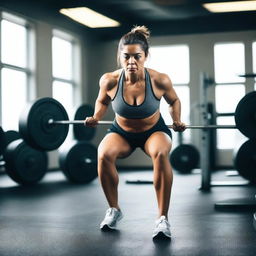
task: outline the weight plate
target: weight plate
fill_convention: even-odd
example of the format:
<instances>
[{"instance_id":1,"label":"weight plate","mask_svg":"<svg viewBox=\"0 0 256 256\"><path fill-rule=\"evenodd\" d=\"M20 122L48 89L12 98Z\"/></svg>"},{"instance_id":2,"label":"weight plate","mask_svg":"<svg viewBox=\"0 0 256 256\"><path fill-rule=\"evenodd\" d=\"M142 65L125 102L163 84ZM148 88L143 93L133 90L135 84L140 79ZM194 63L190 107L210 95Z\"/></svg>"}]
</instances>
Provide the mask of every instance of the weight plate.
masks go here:
<instances>
[{"instance_id":1,"label":"weight plate","mask_svg":"<svg viewBox=\"0 0 256 256\"><path fill-rule=\"evenodd\" d=\"M7 144L6 141L5 133L1 127L0 128L0 154L1 156L4 152Z\"/></svg>"},{"instance_id":2,"label":"weight plate","mask_svg":"<svg viewBox=\"0 0 256 256\"><path fill-rule=\"evenodd\" d=\"M237 128L247 137L252 139L256 139L256 90L245 95L239 102L236 108L235 115L235 120Z\"/></svg>"},{"instance_id":3,"label":"weight plate","mask_svg":"<svg viewBox=\"0 0 256 256\"><path fill-rule=\"evenodd\" d=\"M87 127L82 124L76 124L78 125L74 125L73 128L74 136L76 140L87 140L87 141L91 140L95 136L96 128L91 127ZM94 110L92 106L87 104L84 104L79 107L76 112L75 115L74 119L77 120L85 120L86 117L89 117L93 115L94 114Z\"/></svg>"},{"instance_id":4,"label":"weight plate","mask_svg":"<svg viewBox=\"0 0 256 256\"><path fill-rule=\"evenodd\" d=\"M34 184L38 182L42 179L45 174L47 170L48 160L46 152L39 151L34 149L29 146L21 139L12 142L8 145L4 154L5 166L7 174L16 182L23 185L30 185Z\"/></svg>"},{"instance_id":5,"label":"weight plate","mask_svg":"<svg viewBox=\"0 0 256 256\"><path fill-rule=\"evenodd\" d=\"M97 149L91 144L87 142L81 141L75 141L68 145L64 145L60 148L59 161L60 167L69 181L76 183L89 183L97 177Z\"/></svg>"},{"instance_id":6,"label":"weight plate","mask_svg":"<svg viewBox=\"0 0 256 256\"><path fill-rule=\"evenodd\" d=\"M39 150L52 150L56 149L63 143L67 136L69 127L68 125L56 125L48 123L50 119L56 120L68 120L68 115L64 107L56 100L52 98L41 98L30 103L26 106L20 117L19 124L19 131L23 139L32 147Z\"/></svg>"},{"instance_id":7,"label":"weight plate","mask_svg":"<svg viewBox=\"0 0 256 256\"><path fill-rule=\"evenodd\" d=\"M188 144L181 144L174 149L170 155L170 161L173 168L178 171L182 173L189 173L194 169L198 167L200 156L199 152L195 146Z\"/></svg>"},{"instance_id":8,"label":"weight plate","mask_svg":"<svg viewBox=\"0 0 256 256\"><path fill-rule=\"evenodd\" d=\"M244 143L242 145L238 150L235 156L234 160L234 164L236 169L242 177L243 177L251 182L251 183L256 184L256 141L255 139L252 139L248 140Z\"/></svg>"},{"instance_id":9,"label":"weight plate","mask_svg":"<svg viewBox=\"0 0 256 256\"><path fill-rule=\"evenodd\" d=\"M9 130L5 132L6 141L7 145L11 143L11 142L16 140L21 139L21 137L19 133L20 132L18 132L14 130Z\"/></svg>"}]
</instances>

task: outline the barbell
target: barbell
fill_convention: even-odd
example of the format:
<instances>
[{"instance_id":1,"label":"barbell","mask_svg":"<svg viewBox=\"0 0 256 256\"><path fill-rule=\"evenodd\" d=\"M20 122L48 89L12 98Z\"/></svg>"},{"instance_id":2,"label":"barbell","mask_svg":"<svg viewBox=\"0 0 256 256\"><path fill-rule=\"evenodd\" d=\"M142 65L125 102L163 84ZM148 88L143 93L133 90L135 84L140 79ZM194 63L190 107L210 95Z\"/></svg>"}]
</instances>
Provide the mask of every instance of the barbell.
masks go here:
<instances>
[{"instance_id":1,"label":"barbell","mask_svg":"<svg viewBox=\"0 0 256 256\"><path fill-rule=\"evenodd\" d=\"M69 128L69 125L79 125L84 124L84 120L69 120L67 112L60 102L52 98L45 97L31 102L26 105L20 117L19 124L19 131L22 137L28 144L37 149L47 151L57 149L65 140L67 136ZM256 138L256 92L251 92L244 96L237 105L235 113L235 119L236 125L209 125L205 126L197 125L187 125L186 129L237 129L246 136L250 138ZM111 121L99 121L98 125L108 125L114 123ZM171 129L174 127L171 125L166 125Z\"/></svg>"},{"instance_id":2,"label":"barbell","mask_svg":"<svg viewBox=\"0 0 256 256\"><path fill-rule=\"evenodd\" d=\"M186 125L186 129L236 129L238 128L234 125L209 125L205 126L197 125ZM52 119L50 119L49 122L49 124L62 125L83 124L84 124L84 120L80 120L64 121L55 121ZM101 125L110 125L114 122L112 121L98 121L98 124ZM168 128L173 129L173 125L167 125Z\"/></svg>"}]
</instances>

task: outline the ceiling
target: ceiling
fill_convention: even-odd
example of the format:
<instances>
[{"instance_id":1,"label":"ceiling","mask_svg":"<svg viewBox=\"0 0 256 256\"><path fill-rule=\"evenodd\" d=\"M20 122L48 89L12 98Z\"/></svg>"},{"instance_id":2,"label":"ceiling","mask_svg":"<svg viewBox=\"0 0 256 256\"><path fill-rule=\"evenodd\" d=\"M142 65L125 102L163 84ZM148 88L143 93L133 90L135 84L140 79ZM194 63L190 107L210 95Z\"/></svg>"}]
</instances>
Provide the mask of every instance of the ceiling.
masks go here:
<instances>
[{"instance_id":1,"label":"ceiling","mask_svg":"<svg viewBox=\"0 0 256 256\"><path fill-rule=\"evenodd\" d=\"M96 36L106 39L114 39L120 37L120 35L130 30L133 25L147 25L154 36L163 35L168 35L215 32L247 30L256 30L256 11L246 12L227 13L215 14L211 13L202 7L202 3L219 2L222 0L209 1L197 0L0 0L0 7L6 8L34 18L52 22L56 22L73 28L79 31L90 31ZM77 7L82 7L83 5L108 16L120 22L122 26L115 28L109 28L91 29L81 25L58 13L60 8Z\"/></svg>"}]
</instances>

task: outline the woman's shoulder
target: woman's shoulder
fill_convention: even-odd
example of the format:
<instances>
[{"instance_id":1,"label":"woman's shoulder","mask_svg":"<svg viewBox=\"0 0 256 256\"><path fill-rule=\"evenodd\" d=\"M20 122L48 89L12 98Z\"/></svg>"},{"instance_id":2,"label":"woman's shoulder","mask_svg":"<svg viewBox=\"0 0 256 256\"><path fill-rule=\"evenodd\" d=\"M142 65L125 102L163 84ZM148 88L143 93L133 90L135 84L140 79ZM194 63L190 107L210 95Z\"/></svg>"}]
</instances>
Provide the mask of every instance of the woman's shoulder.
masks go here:
<instances>
[{"instance_id":1,"label":"woman's shoulder","mask_svg":"<svg viewBox=\"0 0 256 256\"><path fill-rule=\"evenodd\" d=\"M116 86L118 82L122 69L120 69L110 72L105 73L101 76L100 81L100 87L104 87L105 89L109 90Z\"/></svg>"},{"instance_id":2,"label":"woman's shoulder","mask_svg":"<svg viewBox=\"0 0 256 256\"><path fill-rule=\"evenodd\" d=\"M147 68L147 70L149 73L151 80L158 86L162 87L169 84L171 81L168 75L164 73L162 73L153 69Z\"/></svg>"}]
</instances>

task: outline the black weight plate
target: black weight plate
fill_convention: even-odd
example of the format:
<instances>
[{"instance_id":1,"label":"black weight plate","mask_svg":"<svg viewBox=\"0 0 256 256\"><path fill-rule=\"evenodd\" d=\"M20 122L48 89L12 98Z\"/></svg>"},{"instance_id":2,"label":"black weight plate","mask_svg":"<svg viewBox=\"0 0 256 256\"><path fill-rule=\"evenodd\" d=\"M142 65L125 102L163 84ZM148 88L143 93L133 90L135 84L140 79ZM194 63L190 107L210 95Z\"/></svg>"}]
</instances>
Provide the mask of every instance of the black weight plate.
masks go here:
<instances>
[{"instance_id":1,"label":"black weight plate","mask_svg":"<svg viewBox=\"0 0 256 256\"><path fill-rule=\"evenodd\" d=\"M76 183L89 183L97 177L97 149L91 144L87 142L81 141L75 141L68 145L64 145L60 148L59 161L60 167L69 181Z\"/></svg>"},{"instance_id":2,"label":"black weight plate","mask_svg":"<svg viewBox=\"0 0 256 256\"><path fill-rule=\"evenodd\" d=\"M236 169L242 177L243 177L251 182L251 183L256 184L256 141L255 139L251 139L242 144L242 145L238 150L235 156L234 160L234 164Z\"/></svg>"},{"instance_id":3,"label":"black weight plate","mask_svg":"<svg viewBox=\"0 0 256 256\"><path fill-rule=\"evenodd\" d=\"M87 141L91 140L95 136L96 128L91 127L87 127L82 124L76 124L78 125L74 125L73 128L74 136L76 140L87 140ZM94 114L94 110L92 106L87 104L84 104L79 107L76 112L75 115L74 119L77 120L85 120L86 117L89 117L93 115Z\"/></svg>"},{"instance_id":4,"label":"black weight plate","mask_svg":"<svg viewBox=\"0 0 256 256\"><path fill-rule=\"evenodd\" d=\"M67 136L69 127L66 125L56 125L48 123L49 119L58 120L68 120L68 115L66 111L62 105L56 100L52 98L42 98L28 104L25 108L20 117L19 124L19 131L23 139L32 147L39 150L52 150L56 149L63 143Z\"/></svg>"},{"instance_id":5,"label":"black weight plate","mask_svg":"<svg viewBox=\"0 0 256 256\"><path fill-rule=\"evenodd\" d=\"M0 128L0 154L1 156L4 152L7 144L6 141L5 133L1 127Z\"/></svg>"},{"instance_id":6,"label":"black weight plate","mask_svg":"<svg viewBox=\"0 0 256 256\"><path fill-rule=\"evenodd\" d=\"M5 132L6 141L7 145L11 143L11 142L16 140L21 139L21 137L19 133L20 132L18 132L14 130L9 130Z\"/></svg>"},{"instance_id":7,"label":"black weight plate","mask_svg":"<svg viewBox=\"0 0 256 256\"><path fill-rule=\"evenodd\" d=\"M236 108L235 115L235 122L237 127L240 131L242 133L247 137L249 138L256 139L256 90L245 95L239 102Z\"/></svg>"},{"instance_id":8,"label":"black weight plate","mask_svg":"<svg viewBox=\"0 0 256 256\"><path fill-rule=\"evenodd\" d=\"M38 183L42 179L45 174L47 170L48 160L46 152L36 150L27 145L22 139L20 139L12 142L8 145L4 154L5 166L7 174L16 182L23 185L30 185Z\"/></svg>"},{"instance_id":9,"label":"black weight plate","mask_svg":"<svg viewBox=\"0 0 256 256\"><path fill-rule=\"evenodd\" d=\"M174 149L170 155L170 161L173 168L178 171L182 173L189 173L194 169L198 167L200 156L199 152L195 146L188 144L181 144Z\"/></svg>"}]
</instances>

